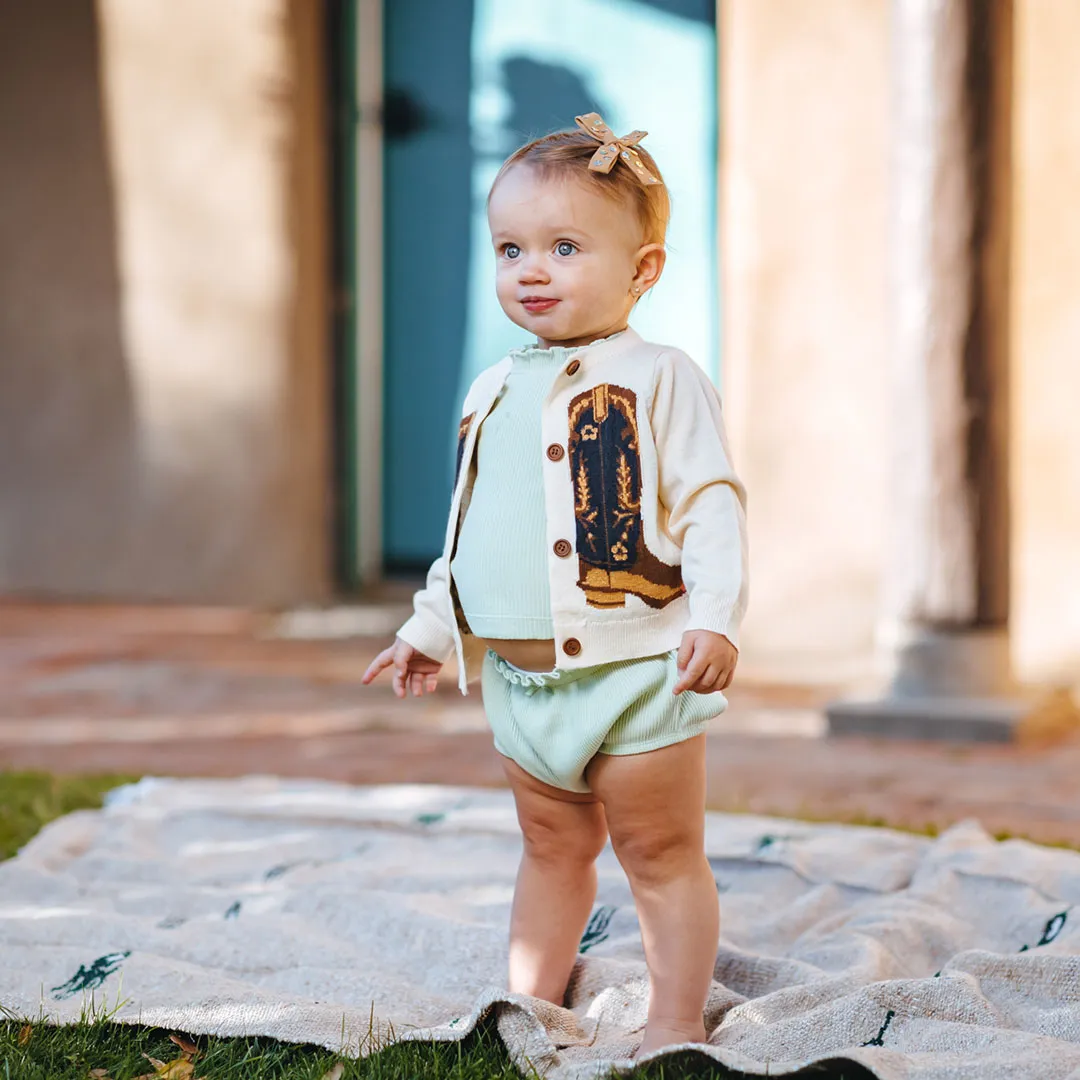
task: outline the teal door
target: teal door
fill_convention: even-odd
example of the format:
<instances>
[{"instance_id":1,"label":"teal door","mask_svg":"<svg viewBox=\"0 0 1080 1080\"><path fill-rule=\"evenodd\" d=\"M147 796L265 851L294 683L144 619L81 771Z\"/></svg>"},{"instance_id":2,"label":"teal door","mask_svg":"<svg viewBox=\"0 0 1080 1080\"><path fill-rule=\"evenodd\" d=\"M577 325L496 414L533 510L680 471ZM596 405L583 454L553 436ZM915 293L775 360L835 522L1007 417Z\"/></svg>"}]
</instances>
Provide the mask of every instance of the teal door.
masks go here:
<instances>
[{"instance_id":1,"label":"teal door","mask_svg":"<svg viewBox=\"0 0 1080 1080\"><path fill-rule=\"evenodd\" d=\"M473 377L528 337L504 317L495 298L485 211L486 192L501 161L521 142L550 130L572 127L574 115L597 110L618 134L640 127L650 131L646 143L665 173L674 204L665 277L635 315L634 326L645 337L682 347L716 378L718 318L716 288L716 45L714 0L551 0L531 6L512 0L389 0L385 5L384 197L385 251L383 541L387 573L423 571L441 550L452 483L457 422L464 394Z\"/></svg>"},{"instance_id":2,"label":"teal door","mask_svg":"<svg viewBox=\"0 0 1080 1080\"><path fill-rule=\"evenodd\" d=\"M445 450L455 396L461 380L467 308L472 162L469 115L473 0L394 0L385 4L384 215L385 244L383 530L384 563L387 571L424 569L441 550L450 495Z\"/></svg>"}]
</instances>

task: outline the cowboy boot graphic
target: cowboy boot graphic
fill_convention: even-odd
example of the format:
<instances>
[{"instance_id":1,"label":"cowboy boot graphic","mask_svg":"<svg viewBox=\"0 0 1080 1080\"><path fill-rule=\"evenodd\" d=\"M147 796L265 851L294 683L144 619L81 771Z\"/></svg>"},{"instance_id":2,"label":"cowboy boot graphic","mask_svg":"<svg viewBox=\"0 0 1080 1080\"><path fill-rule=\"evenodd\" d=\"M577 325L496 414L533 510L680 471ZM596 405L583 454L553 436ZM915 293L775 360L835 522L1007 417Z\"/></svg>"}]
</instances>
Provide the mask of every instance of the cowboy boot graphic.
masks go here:
<instances>
[{"instance_id":1,"label":"cowboy boot graphic","mask_svg":"<svg viewBox=\"0 0 1080 1080\"><path fill-rule=\"evenodd\" d=\"M460 420L457 439L456 458L454 480L454 487L456 488L460 474L464 449L469 429L476 414L474 411L469 414Z\"/></svg>"},{"instance_id":2,"label":"cowboy boot graphic","mask_svg":"<svg viewBox=\"0 0 1080 1080\"><path fill-rule=\"evenodd\" d=\"M578 586L585 592L587 605L600 608L624 607L628 592L652 607L662 608L686 591L679 567L665 563L648 550L644 540L641 513L641 470L636 412L636 396L631 390L611 384L601 384L576 396L569 405L570 465L574 487L577 548L579 563Z\"/></svg>"}]
</instances>

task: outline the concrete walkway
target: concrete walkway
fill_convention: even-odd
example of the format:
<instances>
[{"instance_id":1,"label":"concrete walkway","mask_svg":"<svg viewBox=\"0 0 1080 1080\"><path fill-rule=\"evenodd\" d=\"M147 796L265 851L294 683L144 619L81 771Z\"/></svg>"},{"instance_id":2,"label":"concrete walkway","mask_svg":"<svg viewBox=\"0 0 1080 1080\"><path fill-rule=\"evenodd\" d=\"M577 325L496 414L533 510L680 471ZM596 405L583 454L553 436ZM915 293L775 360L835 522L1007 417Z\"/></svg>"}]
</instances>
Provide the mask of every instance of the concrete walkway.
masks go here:
<instances>
[{"instance_id":1,"label":"concrete walkway","mask_svg":"<svg viewBox=\"0 0 1080 1080\"><path fill-rule=\"evenodd\" d=\"M236 610L0 604L0 769L230 776L255 772L327 778L357 783L402 782L503 785L502 773L484 721L478 685L464 698L456 689L456 671L448 664L436 694L402 701L393 697L386 674L368 688L358 681L373 655L389 642L408 609L405 590L390 590L378 603L359 609L278 617ZM825 738L820 709L832 690L736 684L729 695L730 707L709 735L709 797L712 808L923 828L977 816L990 830L1080 846L1080 738L1042 747L948 745Z\"/></svg>"}]
</instances>

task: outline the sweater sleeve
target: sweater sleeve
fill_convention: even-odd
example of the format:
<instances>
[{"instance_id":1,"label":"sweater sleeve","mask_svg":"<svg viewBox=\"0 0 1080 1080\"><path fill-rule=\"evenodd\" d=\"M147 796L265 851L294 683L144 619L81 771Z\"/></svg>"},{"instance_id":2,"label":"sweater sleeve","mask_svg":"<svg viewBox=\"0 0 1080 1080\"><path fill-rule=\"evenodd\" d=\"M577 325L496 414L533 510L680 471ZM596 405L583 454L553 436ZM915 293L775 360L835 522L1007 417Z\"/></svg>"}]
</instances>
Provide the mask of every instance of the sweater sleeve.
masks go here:
<instances>
[{"instance_id":1,"label":"sweater sleeve","mask_svg":"<svg viewBox=\"0 0 1080 1080\"><path fill-rule=\"evenodd\" d=\"M656 363L650 421L656 447L659 498L668 515L667 529L682 549L682 576L688 592L690 618L686 630L703 629L722 634L736 646L748 595L748 548L746 530L746 493L731 464L720 395L704 371L684 353L674 350L661 354Z\"/></svg>"},{"instance_id":2,"label":"sweater sleeve","mask_svg":"<svg viewBox=\"0 0 1080 1080\"><path fill-rule=\"evenodd\" d=\"M430 566L424 587L415 593L413 599L414 613L397 632L397 636L423 654L440 663L445 662L454 651L455 647L453 628L454 616L448 600L446 584L447 580L445 556L440 555Z\"/></svg>"},{"instance_id":3,"label":"sweater sleeve","mask_svg":"<svg viewBox=\"0 0 1080 1080\"><path fill-rule=\"evenodd\" d=\"M445 552L430 565L424 587L413 595L414 613L397 632L397 636L425 655L441 663L446 661L455 650L454 630L456 621L448 595L448 567ZM461 413L463 421L475 407L475 397L492 370L489 368L480 373L472 382L465 396ZM458 469L465 432L459 431L458 444Z\"/></svg>"}]
</instances>

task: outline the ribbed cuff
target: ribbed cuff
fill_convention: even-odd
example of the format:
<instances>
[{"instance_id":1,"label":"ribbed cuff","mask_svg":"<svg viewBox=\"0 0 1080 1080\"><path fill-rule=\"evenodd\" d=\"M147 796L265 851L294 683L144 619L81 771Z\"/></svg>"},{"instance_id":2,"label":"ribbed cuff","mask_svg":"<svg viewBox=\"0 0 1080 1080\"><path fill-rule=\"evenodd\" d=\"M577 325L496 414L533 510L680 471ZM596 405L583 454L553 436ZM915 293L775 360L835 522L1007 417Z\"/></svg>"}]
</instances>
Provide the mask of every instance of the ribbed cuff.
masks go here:
<instances>
[{"instance_id":1,"label":"ribbed cuff","mask_svg":"<svg viewBox=\"0 0 1080 1080\"><path fill-rule=\"evenodd\" d=\"M421 653L440 663L444 662L455 652L455 642L452 634L448 634L442 625L433 625L421 618L418 614L413 614L397 632L397 636Z\"/></svg>"},{"instance_id":2,"label":"ribbed cuff","mask_svg":"<svg viewBox=\"0 0 1080 1080\"><path fill-rule=\"evenodd\" d=\"M689 618L685 630L703 629L720 634L726 637L737 650L739 644L738 637L742 613L739 607L739 598L707 596L699 596L691 592L689 599Z\"/></svg>"}]
</instances>

